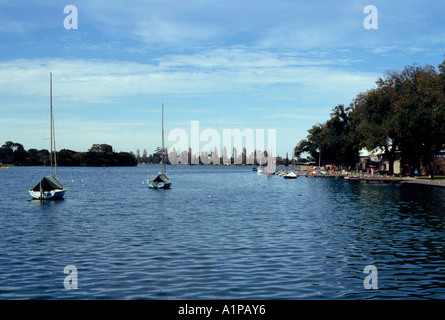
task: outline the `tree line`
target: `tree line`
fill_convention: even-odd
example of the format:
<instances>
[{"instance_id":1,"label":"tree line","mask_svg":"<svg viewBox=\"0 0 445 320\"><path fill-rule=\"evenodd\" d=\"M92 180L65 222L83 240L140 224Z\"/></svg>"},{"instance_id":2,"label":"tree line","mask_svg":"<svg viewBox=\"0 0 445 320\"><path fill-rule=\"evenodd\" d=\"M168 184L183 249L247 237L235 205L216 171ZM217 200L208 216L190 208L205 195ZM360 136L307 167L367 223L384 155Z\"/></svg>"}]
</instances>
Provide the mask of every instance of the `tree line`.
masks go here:
<instances>
[{"instance_id":1,"label":"tree line","mask_svg":"<svg viewBox=\"0 0 445 320\"><path fill-rule=\"evenodd\" d=\"M113 147L107 144L95 144L86 152L79 152L67 149L62 149L56 153L57 166L136 166L137 162L134 154L130 152L114 152ZM45 149L40 150L34 149L25 150L23 145L8 140L0 149L0 161L6 164L13 164L17 166L51 166L51 161L50 152Z\"/></svg>"},{"instance_id":2,"label":"tree line","mask_svg":"<svg viewBox=\"0 0 445 320\"><path fill-rule=\"evenodd\" d=\"M56 153L57 166L135 166L139 164L160 164L162 161L162 148L158 147L150 156L144 148L142 155L140 155L139 148L136 153L130 152L114 152L112 146L107 144L94 144L87 152L79 152L68 149L62 149ZM0 162L17 166L51 166L50 152L45 149L40 150L36 149L25 150L22 144L10 141L6 141L0 149ZM289 164L290 160L277 156L276 161L277 165ZM240 164L246 164L246 151L245 148L240 156ZM195 163L192 159L194 156L189 148L188 157L188 163ZM168 165L169 162L169 154L165 149L165 160ZM236 163L233 154L231 158L231 163ZM264 151L264 157L267 157L267 151ZM195 162L204 165L201 160ZM220 157L220 164L224 160Z\"/></svg>"},{"instance_id":3,"label":"tree line","mask_svg":"<svg viewBox=\"0 0 445 320\"><path fill-rule=\"evenodd\" d=\"M357 95L348 107L341 105L336 106L330 115L330 119L323 123L314 125L308 132L307 138L299 141L294 150L297 157L305 153L309 154L309 159L322 165L331 164L353 169L359 160L359 151L364 148L370 151L378 148L383 151L385 159L389 162L389 173L393 172L395 159L400 159L401 163L406 163L415 168L423 167L426 171L430 171L433 157L445 148L445 60L436 68L430 65L421 66L417 65L406 66L398 71L388 71L376 81L375 87Z\"/></svg>"}]
</instances>

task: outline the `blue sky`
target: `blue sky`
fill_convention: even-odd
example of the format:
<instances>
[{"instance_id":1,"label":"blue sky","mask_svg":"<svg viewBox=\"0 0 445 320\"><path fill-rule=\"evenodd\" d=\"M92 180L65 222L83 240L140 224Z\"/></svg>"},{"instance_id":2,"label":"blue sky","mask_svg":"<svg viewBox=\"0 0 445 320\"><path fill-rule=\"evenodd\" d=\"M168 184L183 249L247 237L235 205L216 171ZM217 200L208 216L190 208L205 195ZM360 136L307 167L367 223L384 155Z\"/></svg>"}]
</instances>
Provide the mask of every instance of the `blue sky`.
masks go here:
<instances>
[{"instance_id":1,"label":"blue sky","mask_svg":"<svg viewBox=\"0 0 445 320\"><path fill-rule=\"evenodd\" d=\"M184 0L124 1L0 1L0 144L10 140L23 144L25 148L49 149L49 73L53 72L53 101L58 149L66 148L84 152L95 143L108 143L117 151L154 151L161 141L161 104L165 103L165 134L177 127L190 131L190 121L199 121L201 130L212 128L222 133L222 129L276 129L278 155L284 156L306 135L309 128L328 119L330 111L338 104L349 105L356 95L373 87L377 79L387 71L416 63L436 66L444 60L445 46L445 1L310 1L212 0L188 1ZM362 11L369 4L378 8L378 29L365 30L363 22L367 15ZM78 29L64 29L64 8L73 4L78 10Z\"/></svg>"}]
</instances>

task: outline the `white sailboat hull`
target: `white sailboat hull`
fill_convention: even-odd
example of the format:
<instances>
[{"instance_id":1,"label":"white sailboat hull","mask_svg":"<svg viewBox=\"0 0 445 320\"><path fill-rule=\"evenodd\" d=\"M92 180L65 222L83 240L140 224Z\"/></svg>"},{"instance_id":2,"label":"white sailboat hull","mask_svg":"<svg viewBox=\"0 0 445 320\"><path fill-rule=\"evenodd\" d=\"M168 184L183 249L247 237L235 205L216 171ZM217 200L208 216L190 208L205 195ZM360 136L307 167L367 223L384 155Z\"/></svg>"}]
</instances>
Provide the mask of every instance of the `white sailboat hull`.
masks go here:
<instances>
[{"instance_id":1,"label":"white sailboat hull","mask_svg":"<svg viewBox=\"0 0 445 320\"><path fill-rule=\"evenodd\" d=\"M64 196L67 189L65 188L63 189L59 189L48 191L39 191L29 190L29 193L33 199L42 200L53 200L62 199Z\"/></svg>"},{"instance_id":2,"label":"white sailboat hull","mask_svg":"<svg viewBox=\"0 0 445 320\"><path fill-rule=\"evenodd\" d=\"M292 173L289 173L283 176L285 180L286 179L296 179L297 177L297 176L294 172L290 172Z\"/></svg>"},{"instance_id":3,"label":"white sailboat hull","mask_svg":"<svg viewBox=\"0 0 445 320\"><path fill-rule=\"evenodd\" d=\"M171 183L153 182L155 181L151 180L149 186L152 189L169 189L171 185Z\"/></svg>"}]
</instances>

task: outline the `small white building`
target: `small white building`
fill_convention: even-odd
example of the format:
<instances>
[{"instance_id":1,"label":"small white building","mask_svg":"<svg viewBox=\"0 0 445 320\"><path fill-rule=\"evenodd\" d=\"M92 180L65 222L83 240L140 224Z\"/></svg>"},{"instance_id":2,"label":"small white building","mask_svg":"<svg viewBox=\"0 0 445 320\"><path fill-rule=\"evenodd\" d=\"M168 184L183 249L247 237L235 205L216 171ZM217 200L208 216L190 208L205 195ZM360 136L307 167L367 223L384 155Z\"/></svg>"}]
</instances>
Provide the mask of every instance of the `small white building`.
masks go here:
<instances>
[{"instance_id":1,"label":"small white building","mask_svg":"<svg viewBox=\"0 0 445 320\"><path fill-rule=\"evenodd\" d=\"M384 158L384 152L381 148L377 148L369 152L366 148L359 151L359 156L360 160L359 167L360 170L367 171L369 167L375 168L379 171L389 171L389 161ZM393 167L394 174L399 174L401 171L400 160L396 160L394 163L394 169Z\"/></svg>"}]
</instances>

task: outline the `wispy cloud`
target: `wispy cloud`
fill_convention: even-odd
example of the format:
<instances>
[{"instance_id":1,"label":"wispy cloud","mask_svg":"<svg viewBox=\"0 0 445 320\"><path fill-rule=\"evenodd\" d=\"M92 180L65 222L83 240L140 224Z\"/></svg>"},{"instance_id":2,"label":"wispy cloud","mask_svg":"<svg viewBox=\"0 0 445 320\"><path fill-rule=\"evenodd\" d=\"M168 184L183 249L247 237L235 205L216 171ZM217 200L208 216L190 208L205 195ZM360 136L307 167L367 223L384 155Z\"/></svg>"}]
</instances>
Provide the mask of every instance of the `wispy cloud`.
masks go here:
<instances>
[{"instance_id":1,"label":"wispy cloud","mask_svg":"<svg viewBox=\"0 0 445 320\"><path fill-rule=\"evenodd\" d=\"M141 38L142 42L150 44L158 44L171 46L172 45L198 43L211 39L221 34L222 31L219 27L210 25L203 28L202 25L189 23L185 24L180 22L167 22L155 17L147 21L142 21L138 22L134 32L135 35Z\"/></svg>"},{"instance_id":2,"label":"wispy cloud","mask_svg":"<svg viewBox=\"0 0 445 320\"><path fill-rule=\"evenodd\" d=\"M187 55L167 55L149 63L140 63L124 61L93 60L37 59L18 59L0 63L0 92L7 94L47 96L48 73L53 71L55 82L54 95L62 99L95 103L107 103L119 101L126 97L141 94L199 95L204 96L211 94L227 94L235 92L261 90L263 94L265 87L284 84L307 87L336 91L349 91L354 85L358 89L376 79L375 75L361 72L336 69L336 64L348 64L346 60L324 59L314 59L295 55L252 50L245 48L226 48L205 51ZM268 94L273 95L272 91Z\"/></svg>"},{"instance_id":3,"label":"wispy cloud","mask_svg":"<svg viewBox=\"0 0 445 320\"><path fill-rule=\"evenodd\" d=\"M430 0L427 5L417 1L375 1L379 14L379 30L367 30L363 27L365 0L324 1L258 0L189 0L147 0L77 1L79 30L63 29L63 3L47 0L37 0L28 3L2 1L0 5L0 108L3 116L0 122L5 137L14 132L18 138L34 139L27 130L42 130L42 135L46 135L47 115L39 112L48 101L49 72L53 73L53 95L64 129L61 134L64 138L79 141L77 145L101 142L125 146L132 140L135 146L151 139L158 141L158 108L161 102L167 102L168 126L185 126L192 120L201 120L204 125L253 127L273 125L286 133L287 144L294 143L314 123L329 117L329 112L336 104L348 104L357 94L374 86L375 80L387 70L416 62L437 65L443 57L445 27L441 21L445 3L441 0ZM140 134L151 131L153 136ZM15 116L20 111L20 119Z\"/></svg>"}]
</instances>

